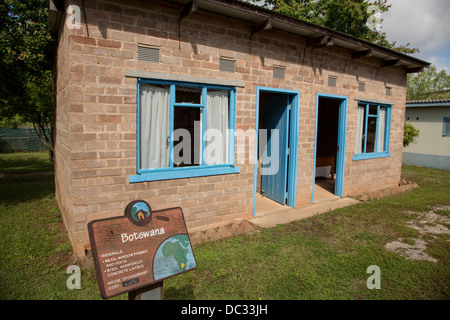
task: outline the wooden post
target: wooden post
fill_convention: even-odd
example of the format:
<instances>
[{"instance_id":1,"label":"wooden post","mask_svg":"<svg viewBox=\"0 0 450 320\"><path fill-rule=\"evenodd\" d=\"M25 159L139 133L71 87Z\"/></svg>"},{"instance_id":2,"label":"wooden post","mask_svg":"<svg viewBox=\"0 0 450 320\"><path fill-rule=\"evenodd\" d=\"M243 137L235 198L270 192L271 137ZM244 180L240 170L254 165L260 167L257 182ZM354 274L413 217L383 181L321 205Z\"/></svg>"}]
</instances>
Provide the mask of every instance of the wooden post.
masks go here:
<instances>
[{"instance_id":1,"label":"wooden post","mask_svg":"<svg viewBox=\"0 0 450 320\"><path fill-rule=\"evenodd\" d=\"M131 300L163 300L163 281L162 281L155 283L146 287L131 291L128 294L128 299Z\"/></svg>"}]
</instances>

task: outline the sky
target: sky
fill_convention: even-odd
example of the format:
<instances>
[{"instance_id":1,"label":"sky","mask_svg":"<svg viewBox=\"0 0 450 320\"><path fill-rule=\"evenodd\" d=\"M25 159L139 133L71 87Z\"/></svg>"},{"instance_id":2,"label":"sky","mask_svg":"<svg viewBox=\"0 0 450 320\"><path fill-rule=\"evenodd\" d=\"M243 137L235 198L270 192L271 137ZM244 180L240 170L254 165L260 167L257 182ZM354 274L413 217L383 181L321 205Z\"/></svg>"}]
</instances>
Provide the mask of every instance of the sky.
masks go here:
<instances>
[{"instance_id":1,"label":"sky","mask_svg":"<svg viewBox=\"0 0 450 320\"><path fill-rule=\"evenodd\" d=\"M382 14L381 31L386 33L388 40L395 41L400 45L405 45L410 42L410 48L419 48L420 52L413 55L415 57L431 63L436 66L438 72L443 69L450 74L450 0L388 0L388 3L392 5L388 12Z\"/></svg>"}]
</instances>

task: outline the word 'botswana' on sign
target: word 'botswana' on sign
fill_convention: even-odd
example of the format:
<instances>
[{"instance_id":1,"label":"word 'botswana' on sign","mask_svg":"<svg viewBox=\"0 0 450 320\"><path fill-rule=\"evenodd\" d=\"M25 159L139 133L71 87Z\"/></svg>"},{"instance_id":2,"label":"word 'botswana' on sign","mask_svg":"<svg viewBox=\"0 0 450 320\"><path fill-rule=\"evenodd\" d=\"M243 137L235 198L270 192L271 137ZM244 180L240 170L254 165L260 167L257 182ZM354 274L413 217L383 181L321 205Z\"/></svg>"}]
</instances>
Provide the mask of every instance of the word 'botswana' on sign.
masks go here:
<instances>
[{"instance_id":1,"label":"word 'botswana' on sign","mask_svg":"<svg viewBox=\"0 0 450 320\"><path fill-rule=\"evenodd\" d=\"M136 233L138 232L131 233L129 234L125 233L121 234L122 242L124 243L128 241L131 241L129 242L136 240L143 239L157 235L163 234L165 233L164 228L159 228L161 229L157 229L143 232Z\"/></svg>"}]
</instances>

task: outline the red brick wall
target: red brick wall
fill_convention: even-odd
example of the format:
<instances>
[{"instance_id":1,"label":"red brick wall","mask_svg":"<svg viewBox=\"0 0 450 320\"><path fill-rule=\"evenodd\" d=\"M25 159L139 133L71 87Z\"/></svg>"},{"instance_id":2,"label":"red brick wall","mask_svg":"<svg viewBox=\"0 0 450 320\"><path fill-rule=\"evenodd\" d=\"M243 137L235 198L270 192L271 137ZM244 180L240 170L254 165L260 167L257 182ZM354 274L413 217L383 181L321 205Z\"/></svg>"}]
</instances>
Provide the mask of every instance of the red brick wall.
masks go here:
<instances>
[{"instance_id":1,"label":"red brick wall","mask_svg":"<svg viewBox=\"0 0 450 320\"><path fill-rule=\"evenodd\" d=\"M274 30L260 32L251 37L253 25L200 11L186 17L178 24L179 6L151 1L86 1L87 30L84 19L79 30L70 30L64 25L58 55L56 176L57 198L76 253L81 256L88 245L87 224L90 220L121 215L129 202L136 199L145 199L155 209L182 206L189 231L206 229L251 216L253 205L253 164L239 165L241 174L236 174L129 184L127 177L136 173L136 78L124 77L126 69L134 69L193 76L202 76L245 81L245 87L238 87L236 97L236 129L255 129L256 86L276 87L301 91L300 104L297 195L297 207L311 203L315 126L316 92L348 96L348 108L344 195L359 194L396 185L400 178L406 78L405 72L397 67L381 68L381 62L371 58L351 60L351 52L336 47L317 49L306 48L305 38ZM390 142L391 158L353 161L357 102L355 97L393 101ZM161 47L161 63L142 62L137 60L137 43ZM236 58L236 73L219 72L219 56ZM273 79L272 69L274 65L286 66L285 80ZM337 76L337 85L334 89L327 86L328 75ZM358 81L366 81L366 92L358 92ZM392 87L392 96L386 97L385 86ZM80 6L82 1L70 1Z\"/></svg>"}]
</instances>

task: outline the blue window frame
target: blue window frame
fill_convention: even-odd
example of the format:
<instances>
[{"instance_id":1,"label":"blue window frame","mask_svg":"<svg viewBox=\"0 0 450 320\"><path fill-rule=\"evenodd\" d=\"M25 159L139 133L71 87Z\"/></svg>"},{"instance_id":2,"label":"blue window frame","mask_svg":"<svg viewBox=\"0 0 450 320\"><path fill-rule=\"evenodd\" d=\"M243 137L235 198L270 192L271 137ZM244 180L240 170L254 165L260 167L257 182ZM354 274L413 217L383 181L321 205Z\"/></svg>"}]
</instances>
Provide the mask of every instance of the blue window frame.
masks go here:
<instances>
[{"instance_id":1,"label":"blue window frame","mask_svg":"<svg viewBox=\"0 0 450 320\"><path fill-rule=\"evenodd\" d=\"M450 137L450 117L444 117L443 120L443 136L446 137Z\"/></svg>"},{"instance_id":2,"label":"blue window frame","mask_svg":"<svg viewBox=\"0 0 450 320\"><path fill-rule=\"evenodd\" d=\"M128 177L130 183L226 174L239 173L240 169L234 165L234 146L236 89L233 87L195 83L153 80L138 78L137 90L137 174Z\"/></svg>"},{"instance_id":3,"label":"blue window frame","mask_svg":"<svg viewBox=\"0 0 450 320\"><path fill-rule=\"evenodd\" d=\"M390 131L391 107L392 106L388 105L359 101L357 109L356 138L355 147L355 155L352 160L360 160L377 158L390 157L389 149Z\"/></svg>"}]
</instances>

